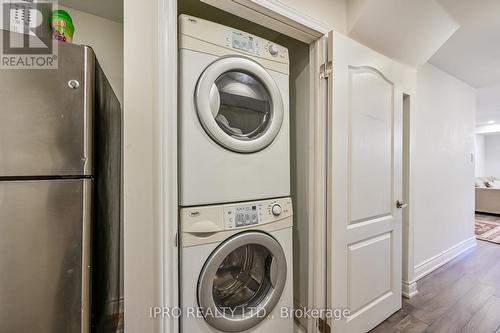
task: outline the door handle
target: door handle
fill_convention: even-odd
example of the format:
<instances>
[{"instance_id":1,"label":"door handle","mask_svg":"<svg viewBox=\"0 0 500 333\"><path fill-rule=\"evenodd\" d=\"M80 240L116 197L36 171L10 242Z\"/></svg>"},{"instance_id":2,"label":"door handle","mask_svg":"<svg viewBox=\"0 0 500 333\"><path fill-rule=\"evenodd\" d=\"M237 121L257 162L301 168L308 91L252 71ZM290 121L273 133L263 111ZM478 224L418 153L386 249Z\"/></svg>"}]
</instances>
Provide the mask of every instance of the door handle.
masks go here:
<instances>
[{"instance_id":1,"label":"door handle","mask_svg":"<svg viewBox=\"0 0 500 333\"><path fill-rule=\"evenodd\" d=\"M396 207L400 209L402 209L408 207L408 204L400 201L398 199L396 202Z\"/></svg>"}]
</instances>

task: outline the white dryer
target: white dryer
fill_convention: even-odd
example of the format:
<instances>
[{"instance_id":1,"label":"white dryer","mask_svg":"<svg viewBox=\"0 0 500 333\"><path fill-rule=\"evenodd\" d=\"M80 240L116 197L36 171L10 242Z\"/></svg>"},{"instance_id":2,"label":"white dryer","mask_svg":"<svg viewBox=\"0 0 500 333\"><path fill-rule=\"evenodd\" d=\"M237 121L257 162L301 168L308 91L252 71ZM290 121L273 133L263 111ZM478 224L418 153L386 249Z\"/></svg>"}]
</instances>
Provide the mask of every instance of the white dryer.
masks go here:
<instances>
[{"instance_id":1,"label":"white dryer","mask_svg":"<svg viewBox=\"0 0 500 333\"><path fill-rule=\"evenodd\" d=\"M282 308L291 309L293 304L292 229L293 210L291 198L277 199L233 204L183 208L180 213L181 232L180 267L181 294L180 299L183 312L181 319L181 333L231 332L262 333L293 332L293 317L280 315Z\"/></svg>"},{"instance_id":2,"label":"white dryer","mask_svg":"<svg viewBox=\"0 0 500 333\"><path fill-rule=\"evenodd\" d=\"M289 85L289 62L287 49L256 36L195 17L180 15L179 20L179 169L180 206L189 206L290 196Z\"/></svg>"}]
</instances>

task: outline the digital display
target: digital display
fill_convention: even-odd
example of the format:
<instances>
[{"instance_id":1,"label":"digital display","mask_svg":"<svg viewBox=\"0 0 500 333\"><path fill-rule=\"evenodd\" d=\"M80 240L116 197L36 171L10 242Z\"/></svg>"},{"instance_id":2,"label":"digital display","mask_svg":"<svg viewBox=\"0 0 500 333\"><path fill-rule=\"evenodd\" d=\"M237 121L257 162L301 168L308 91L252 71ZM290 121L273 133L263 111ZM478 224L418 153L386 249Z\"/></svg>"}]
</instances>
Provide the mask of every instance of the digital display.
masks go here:
<instances>
[{"instance_id":1,"label":"digital display","mask_svg":"<svg viewBox=\"0 0 500 333\"><path fill-rule=\"evenodd\" d=\"M264 218L263 214L266 213L262 204L258 203L259 204L254 204L242 205L226 207L224 210L226 228L230 229L242 227L246 227L259 224L264 223Z\"/></svg>"},{"instance_id":2,"label":"digital display","mask_svg":"<svg viewBox=\"0 0 500 333\"><path fill-rule=\"evenodd\" d=\"M232 35L232 47L236 49L251 53L257 53L258 45L257 39L250 35L244 34L240 32L234 32L233 30Z\"/></svg>"},{"instance_id":3,"label":"digital display","mask_svg":"<svg viewBox=\"0 0 500 333\"><path fill-rule=\"evenodd\" d=\"M258 224L259 220L259 218L258 211L256 206L248 206L246 207L237 207L235 210L235 227L244 226Z\"/></svg>"}]
</instances>

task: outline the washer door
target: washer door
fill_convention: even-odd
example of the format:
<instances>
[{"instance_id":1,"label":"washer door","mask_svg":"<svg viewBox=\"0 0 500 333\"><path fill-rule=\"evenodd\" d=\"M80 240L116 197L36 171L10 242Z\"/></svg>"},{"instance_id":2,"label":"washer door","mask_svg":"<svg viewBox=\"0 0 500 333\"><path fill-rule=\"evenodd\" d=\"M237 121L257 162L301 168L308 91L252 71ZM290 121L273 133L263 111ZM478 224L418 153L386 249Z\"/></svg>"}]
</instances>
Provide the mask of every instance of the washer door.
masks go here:
<instances>
[{"instance_id":1,"label":"washer door","mask_svg":"<svg viewBox=\"0 0 500 333\"><path fill-rule=\"evenodd\" d=\"M251 59L233 56L219 59L206 68L199 79L196 90L195 102L199 119L203 127L212 139L224 147L230 150L243 153L252 153L263 149L272 143L279 132L283 121L284 112L281 94L277 85L268 72L260 65Z\"/></svg>"},{"instance_id":2,"label":"washer door","mask_svg":"<svg viewBox=\"0 0 500 333\"><path fill-rule=\"evenodd\" d=\"M255 231L239 233L218 246L209 257L203 268L198 281L198 302L206 321L214 328L227 332L237 332L244 331L258 324L268 316L276 305L282 294L286 282L287 266L285 255L281 246L274 238L267 234Z\"/></svg>"}]
</instances>

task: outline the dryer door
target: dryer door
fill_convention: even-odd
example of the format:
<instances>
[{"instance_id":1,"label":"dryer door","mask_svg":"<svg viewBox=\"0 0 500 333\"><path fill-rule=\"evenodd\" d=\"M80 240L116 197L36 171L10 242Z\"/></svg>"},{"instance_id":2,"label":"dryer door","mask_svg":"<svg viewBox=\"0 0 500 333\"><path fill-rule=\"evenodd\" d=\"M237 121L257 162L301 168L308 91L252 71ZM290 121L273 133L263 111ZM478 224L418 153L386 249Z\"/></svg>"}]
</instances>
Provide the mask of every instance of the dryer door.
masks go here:
<instances>
[{"instance_id":1,"label":"dryer door","mask_svg":"<svg viewBox=\"0 0 500 333\"><path fill-rule=\"evenodd\" d=\"M279 243L271 236L261 232L251 231L238 234L230 238L217 247L209 257L203 268L199 278L198 287L198 302L206 321L214 328L228 332L239 332L244 331L258 324L268 316L276 305L282 294L286 280L287 265L284 252Z\"/></svg>"},{"instance_id":2,"label":"dryer door","mask_svg":"<svg viewBox=\"0 0 500 333\"><path fill-rule=\"evenodd\" d=\"M277 85L271 76L263 67L253 60L238 56L220 58L208 66L202 74L197 84L195 100L198 117L203 127L212 139L224 147L230 150L243 153L250 153L258 151L270 145L280 131L284 115L282 96Z\"/></svg>"}]
</instances>

